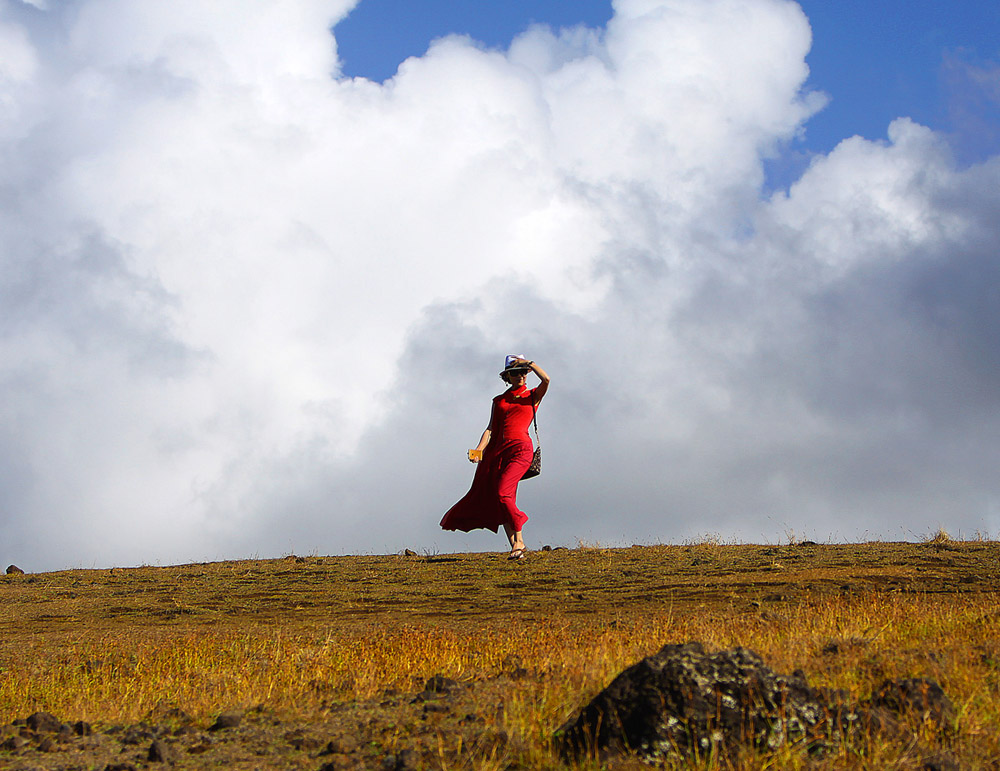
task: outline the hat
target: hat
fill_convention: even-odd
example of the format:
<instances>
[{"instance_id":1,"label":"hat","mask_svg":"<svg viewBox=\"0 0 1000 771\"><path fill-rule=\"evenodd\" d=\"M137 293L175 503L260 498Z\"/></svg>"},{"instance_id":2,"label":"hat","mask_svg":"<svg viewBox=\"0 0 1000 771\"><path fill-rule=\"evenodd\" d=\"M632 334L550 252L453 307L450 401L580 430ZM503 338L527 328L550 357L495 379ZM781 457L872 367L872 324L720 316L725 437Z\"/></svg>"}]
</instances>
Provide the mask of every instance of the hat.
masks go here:
<instances>
[{"instance_id":1,"label":"hat","mask_svg":"<svg viewBox=\"0 0 1000 771\"><path fill-rule=\"evenodd\" d=\"M527 358L522 355L512 354L506 356L505 361L504 369L500 374L502 375L508 372L521 371L530 371L530 367L522 363L517 363L518 361Z\"/></svg>"}]
</instances>

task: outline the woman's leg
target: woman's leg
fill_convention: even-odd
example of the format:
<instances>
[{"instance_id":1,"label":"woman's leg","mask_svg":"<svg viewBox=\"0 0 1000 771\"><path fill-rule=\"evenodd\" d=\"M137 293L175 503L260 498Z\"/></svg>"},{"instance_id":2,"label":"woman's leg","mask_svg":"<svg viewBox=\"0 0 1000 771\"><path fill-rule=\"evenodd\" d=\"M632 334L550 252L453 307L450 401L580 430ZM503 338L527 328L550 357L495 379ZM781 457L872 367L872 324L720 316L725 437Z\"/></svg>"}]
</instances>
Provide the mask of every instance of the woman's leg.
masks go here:
<instances>
[{"instance_id":1,"label":"woman's leg","mask_svg":"<svg viewBox=\"0 0 1000 771\"><path fill-rule=\"evenodd\" d=\"M511 550L524 549L524 544L521 530L515 530L513 526L509 524L504 524L504 529L511 546Z\"/></svg>"},{"instance_id":2,"label":"woman's leg","mask_svg":"<svg viewBox=\"0 0 1000 771\"><path fill-rule=\"evenodd\" d=\"M527 444L516 449L510 457L506 458L499 475L497 492L501 508L505 515L504 529L510 543L512 552L525 548L522 534L522 527L529 517L517 507L516 497L519 481L530 464L533 453L531 445Z\"/></svg>"}]
</instances>

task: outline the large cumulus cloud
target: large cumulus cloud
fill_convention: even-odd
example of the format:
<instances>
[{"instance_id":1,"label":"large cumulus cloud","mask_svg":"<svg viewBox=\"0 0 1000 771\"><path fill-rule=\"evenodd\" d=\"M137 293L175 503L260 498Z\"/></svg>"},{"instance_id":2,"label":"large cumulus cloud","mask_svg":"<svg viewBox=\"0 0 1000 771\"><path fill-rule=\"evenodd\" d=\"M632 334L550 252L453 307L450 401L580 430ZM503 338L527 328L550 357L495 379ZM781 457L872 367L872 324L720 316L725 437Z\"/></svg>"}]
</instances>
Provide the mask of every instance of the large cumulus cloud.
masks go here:
<instances>
[{"instance_id":1,"label":"large cumulus cloud","mask_svg":"<svg viewBox=\"0 0 1000 771\"><path fill-rule=\"evenodd\" d=\"M804 90L811 30L798 5L782 0L618 0L607 30L531 28L502 52L483 50L469 39L445 37L383 84L339 77L332 26L350 10L350 1L270 2L248 17L237 5L98 0L40 8L6 0L0 10L2 209L0 213L0 390L0 505L10 558L44 567L316 552L486 547L493 537L441 535L435 522L470 481L463 453L482 431L503 353L523 350L551 370L556 383L541 412L546 475L522 488L532 539L562 542L678 539L711 530L734 538L906 536L935 528L997 530L997 224L998 159L960 169L940 136L901 117L880 143L848 138L785 192L764 193L764 163L803 130L824 99Z\"/></svg>"}]
</instances>

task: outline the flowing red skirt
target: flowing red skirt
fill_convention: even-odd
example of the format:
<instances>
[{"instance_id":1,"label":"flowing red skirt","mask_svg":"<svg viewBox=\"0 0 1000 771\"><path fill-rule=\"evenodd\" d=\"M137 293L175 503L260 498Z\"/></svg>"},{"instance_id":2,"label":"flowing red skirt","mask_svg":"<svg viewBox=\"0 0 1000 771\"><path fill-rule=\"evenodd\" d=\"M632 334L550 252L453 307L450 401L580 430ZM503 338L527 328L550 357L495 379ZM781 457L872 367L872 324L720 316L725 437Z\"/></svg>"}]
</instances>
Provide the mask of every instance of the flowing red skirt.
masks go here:
<instances>
[{"instance_id":1,"label":"flowing red skirt","mask_svg":"<svg viewBox=\"0 0 1000 771\"><path fill-rule=\"evenodd\" d=\"M468 532L474 529L483 528L497 532L499 528L509 524L516 531L520 531L529 517L517 508L516 497L518 483L531 463L534 450L530 441L512 440L491 452L491 445L487 445L482 461L478 464L472 485L468 493L445 514L440 524L443 529Z\"/></svg>"}]
</instances>

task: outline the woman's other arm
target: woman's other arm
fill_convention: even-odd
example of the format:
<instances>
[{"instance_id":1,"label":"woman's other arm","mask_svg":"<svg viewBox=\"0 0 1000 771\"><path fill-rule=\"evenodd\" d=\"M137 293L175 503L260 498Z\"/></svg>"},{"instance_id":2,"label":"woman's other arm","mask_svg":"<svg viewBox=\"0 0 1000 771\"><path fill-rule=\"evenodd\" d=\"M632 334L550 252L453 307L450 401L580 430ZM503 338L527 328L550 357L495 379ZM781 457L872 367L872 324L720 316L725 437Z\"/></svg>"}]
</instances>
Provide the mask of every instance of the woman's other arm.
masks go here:
<instances>
[{"instance_id":1,"label":"woman's other arm","mask_svg":"<svg viewBox=\"0 0 1000 771\"><path fill-rule=\"evenodd\" d=\"M484 431L478 444L474 449L469 451L469 458L472 463L480 463L483 451L489 443L491 438L491 428L493 423L495 408L495 403L491 409L490 421L487 427Z\"/></svg>"},{"instance_id":2,"label":"woman's other arm","mask_svg":"<svg viewBox=\"0 0 1000 771\"><path fill-rule=\"evenodd\" d=\"M491 436L491 432L490 428L485 429L477 446L469 452L469 460L474 463L479 463L482 457L482 453L490 441Z\"/></svg>"}]
</instances>

